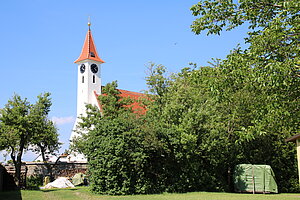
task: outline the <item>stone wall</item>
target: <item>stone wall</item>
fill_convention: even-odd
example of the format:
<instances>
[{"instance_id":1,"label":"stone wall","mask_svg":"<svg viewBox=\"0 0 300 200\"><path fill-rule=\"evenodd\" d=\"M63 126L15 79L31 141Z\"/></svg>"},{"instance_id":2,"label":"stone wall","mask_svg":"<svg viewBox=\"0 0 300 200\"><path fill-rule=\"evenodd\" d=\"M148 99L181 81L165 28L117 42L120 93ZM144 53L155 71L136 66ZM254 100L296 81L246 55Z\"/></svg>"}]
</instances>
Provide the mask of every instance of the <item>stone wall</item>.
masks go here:
<instances>
[{"instance_id":1,"label":"stone wall","mask_svg":"<svg viewBox=\"0 0 300 200\"><path fill-rule=\"evenodd\" d=\"M64 162L60 162L55 165L54 163L50 163L52 167L53 173L53 175L55 179L60 176L67 177L71 177L80 172L86 174L87 168L87 163L82 163L70 162L72 163ZM44 177L48 175L47 169L44 163L42 162L26 162L27 173L26 175L27 177L40 175ZM6 165L5 168L7 169L11 169L14 165Z\"/></svg>"}]
</instances>

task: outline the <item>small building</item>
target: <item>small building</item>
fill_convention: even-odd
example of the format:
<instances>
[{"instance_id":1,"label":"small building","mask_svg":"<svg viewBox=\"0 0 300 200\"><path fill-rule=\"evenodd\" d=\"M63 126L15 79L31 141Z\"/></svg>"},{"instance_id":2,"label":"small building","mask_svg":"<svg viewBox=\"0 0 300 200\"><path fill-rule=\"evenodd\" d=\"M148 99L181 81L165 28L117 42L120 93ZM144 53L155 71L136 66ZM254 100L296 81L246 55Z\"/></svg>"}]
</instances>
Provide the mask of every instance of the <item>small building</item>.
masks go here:
<instances>
[{"instance_id":1,"label":"small building","mask_svg":"<svg viewBox=\"0 0 300 200\"><path fill-rule=\"evenodd\" d=\"M296 143L297 153L297 158L298 168L298 172L299 184L300 182L300 134L297 134L293 136L287 139L286 138L286 142L294 142Z\"/></svg>"}]
</instances>

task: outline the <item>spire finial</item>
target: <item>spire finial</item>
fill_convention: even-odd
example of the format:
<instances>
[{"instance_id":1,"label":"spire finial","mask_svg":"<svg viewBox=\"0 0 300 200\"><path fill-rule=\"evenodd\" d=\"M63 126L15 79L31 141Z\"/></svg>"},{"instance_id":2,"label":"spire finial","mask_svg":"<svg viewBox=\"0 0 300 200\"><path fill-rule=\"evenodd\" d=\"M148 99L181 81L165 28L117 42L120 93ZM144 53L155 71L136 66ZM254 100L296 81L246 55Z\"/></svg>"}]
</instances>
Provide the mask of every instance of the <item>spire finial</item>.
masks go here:
<instances>
[{"instance_id":1,"label":"spire finial","mask_svg":"<svg viewBox=\"0 0 300 200\"><path fill-rule=\"evenodd\" d=\"M88 24L89 30L91 25L90 15L88 18Z\"/></svg>"}]
</instances>

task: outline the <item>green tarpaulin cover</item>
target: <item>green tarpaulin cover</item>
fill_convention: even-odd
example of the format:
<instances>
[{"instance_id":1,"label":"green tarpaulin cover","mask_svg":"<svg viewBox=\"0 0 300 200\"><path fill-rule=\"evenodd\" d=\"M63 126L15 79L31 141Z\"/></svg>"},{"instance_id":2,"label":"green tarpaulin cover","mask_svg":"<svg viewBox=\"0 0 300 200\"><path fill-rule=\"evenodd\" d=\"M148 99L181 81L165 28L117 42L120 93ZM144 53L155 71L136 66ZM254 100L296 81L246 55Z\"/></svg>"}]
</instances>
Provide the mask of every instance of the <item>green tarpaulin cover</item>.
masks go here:
<instances>
[{"instance_id":1,"label":"green tarpaulin cover","mask_svg":"<svg viewBox=\"0 0 300 200\"><path fill-rule=\"evenodd\" d=\"M260 165L244 164L240 164L235 167L234 176L234 187L236 192L245 192L266 193L278 193L277 185L275 179L275 175L272 169L269 165Z\"/></svg>"}]
</instances>

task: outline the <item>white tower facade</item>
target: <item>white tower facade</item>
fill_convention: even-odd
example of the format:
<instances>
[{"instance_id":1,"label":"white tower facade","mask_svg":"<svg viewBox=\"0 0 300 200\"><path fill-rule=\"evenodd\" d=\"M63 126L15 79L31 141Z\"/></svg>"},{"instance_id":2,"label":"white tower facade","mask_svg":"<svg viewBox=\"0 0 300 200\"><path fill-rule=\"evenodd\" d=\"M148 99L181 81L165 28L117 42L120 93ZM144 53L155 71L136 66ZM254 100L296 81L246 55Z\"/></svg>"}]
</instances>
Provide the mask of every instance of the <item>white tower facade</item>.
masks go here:
<instances>
[{"instance_id":1,"label":"white tower facade","mask_svg":"<svg viewBox=\"0 0 300 200\"><path fill-rule=\"evenodd\" d=\"M86 105L91 104L98 107L100 109L97 99L97 95L101 95L101 64L105 62L99 57L95 46L90 28L90 22L89 24L89 29L87 33L81 53L79 57L75 62L77 65L77 72L78 76L77 81L77 117L71 134L70 141L79 135L75 131L77 126L80 121L79 116L86 116ZM86 161L83 155L77 154L74 158L74 155L70 157L72 159L69 161Z\"/></svg>"},{"instance_id":2,"label":"white tower facade","mask_svg":"<svg viewBox=\"0 0 300 200\"><path fill-rule=\"evenodd\" d=\"M100 95L101 93L101 63L96 61L90 60L86 60L76 63L78 64L78 68L77 95L77 117L81 116L81 115L85 116L86 104L90 104L94 105L98 107L98 104L96 99L95 92Z\"/></svg>"}]
</instances>

